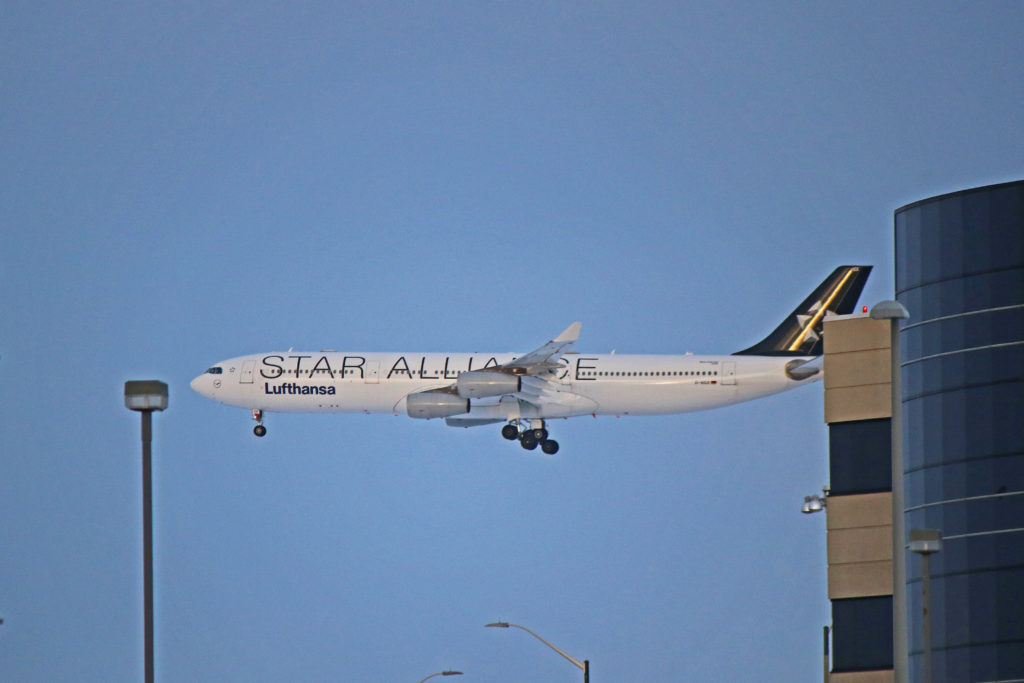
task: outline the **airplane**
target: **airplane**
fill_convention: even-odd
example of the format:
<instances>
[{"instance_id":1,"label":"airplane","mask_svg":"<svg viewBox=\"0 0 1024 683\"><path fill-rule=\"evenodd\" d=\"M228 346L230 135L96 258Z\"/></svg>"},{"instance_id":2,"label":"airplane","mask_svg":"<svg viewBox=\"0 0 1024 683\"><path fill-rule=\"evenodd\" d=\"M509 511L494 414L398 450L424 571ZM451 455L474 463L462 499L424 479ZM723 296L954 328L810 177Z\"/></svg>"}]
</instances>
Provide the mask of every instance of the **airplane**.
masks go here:
<instances>
[{"instance_id":1,"label":"airplane","mask_svg":"<svg viewBox=\"0 0 1024 683\"><path fill-rule=\"evenodd\" d=\"M268 432L262 422L265 412L404 413L413 419L443 419L451 427L467 427L502 423L501 436L531 451L539 447L549 456L558 452L559 444L548 435L548 420L590 415L663 415L711 409L772 395L821 379L822 324L826 314L851 314L873 267L847 265L836 268L773 332L755 345L728 355L657 355L585 354L570 349L578 339L581 323L576 321L549 342L525 354L499 353L344 352L329 350L310 352L281 351L240 356L215 364L190 383L195 392L225 404L248 408L257 424L252 431L260 438Z\"/></svg>"}]
</instances>

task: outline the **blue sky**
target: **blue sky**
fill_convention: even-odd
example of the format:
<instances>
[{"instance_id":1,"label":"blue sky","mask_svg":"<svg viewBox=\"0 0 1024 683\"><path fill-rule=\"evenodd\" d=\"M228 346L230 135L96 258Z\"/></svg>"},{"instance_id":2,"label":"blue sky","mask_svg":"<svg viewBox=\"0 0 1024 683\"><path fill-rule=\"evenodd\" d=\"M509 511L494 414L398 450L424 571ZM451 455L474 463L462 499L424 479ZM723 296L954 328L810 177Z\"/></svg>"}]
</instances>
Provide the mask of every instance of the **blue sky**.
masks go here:
<instances>
[{"instance_id":1,"label":"blue sky","mask_svg":"<svg viewBox=\"0 0 1024 683\"><path fill-rule=\"evenodd\" d=\"M156 377L170 384L170 408L154 419L157 676L165 681L415 681L442 668L460 669L465 681L577 681L578 670L523 632L482 628L497 619L528 626L593 667L593 681L818 680L821 628L826 622L824 516L800 516L799 503L828 479L821 385L719 411L657 418L581 418L551 425L563 449L552 458L505 443L494 426L464 431L393 416L268 415L268 438L253 438L248 413L195 396L187 383L217 359L275 349L525 352L580 319L580 351L731 353L764 337L836 264L875 264L863 302L892 297L892 212L905 203L948 191L1024 177L1024 6L1019 3L454 3L14 3L0 13L0 235L0 549L0 678L13 681L136 681L142 674L139 419L122 406L123 381Z\"/></svg>"}]
</instances>

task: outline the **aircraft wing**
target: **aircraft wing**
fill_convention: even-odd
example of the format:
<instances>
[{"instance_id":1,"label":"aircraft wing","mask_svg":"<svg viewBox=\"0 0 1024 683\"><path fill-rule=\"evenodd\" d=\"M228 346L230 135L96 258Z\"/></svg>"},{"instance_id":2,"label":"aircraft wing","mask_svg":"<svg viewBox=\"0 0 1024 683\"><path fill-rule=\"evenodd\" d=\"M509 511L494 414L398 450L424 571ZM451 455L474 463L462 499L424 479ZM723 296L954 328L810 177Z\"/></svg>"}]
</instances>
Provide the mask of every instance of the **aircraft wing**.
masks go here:
<instances>
[{"instance_id":1,"label":"aircraft wing","mask_svg":"<svg viewBox=\"0 0 1024 683\"><path fill-rule=\"evenodd\" d=\"M519 390L503 396L496 402L474 404L469 413L446 417L446 423L453 427L467 427L492 424L509 421L509 413L516 412L527 404L536 409L544 409L550 413L568 415L594 412L598 405L592 400L571 392L570 387L536 376L521 376ZM519 404L513 409L513 404Z\"/></svg>"},{"instance_id":2,"label":"aircraft wing","mask_svg":"<svg viewBox=\"0 0 1024 683\"><path fill-rule=\"evenodd\" d=\"M557 406L567 412L588 411L596 407L594 401L574 393L566 386L537 377L522 377L520 392L513 394L515 398L538 407L550 407Z\"/></svg>"},{"instance_id":3,"label":"aircraft wing","mask_svg":"<svg viewBox=\"0 0 1024 683\"><path fill-rule=\"evenodd\" d=\"M568 386L549 381L542 377L563 368L557 358L578 339L581 323L575 321L559 335L537 349L516 357L506 363L480 370L460 373L456 384L410 395L408 401L423 394L453 394L463 399L484 399L483 403L475 403L467 413L445 416L447 425L467 427L508 421L510 413L517 415L522 404L530 404L537 409L558 407L556 412L566 414L590 411L595 403L571 392ZM508 402L517 403L514 410L509 409Z\"/></svg>"},{"instance_id":4,"label":"aircraft wing","mask_svg":"<svg viewBox=\"0 0 1024 683\"><path fill-rule=\"evenodd\" d=\"M518 375L536 375L549 370L554 370L561 367L554 359L578 339L581 326L581 322L574 322L558 336L537 349L516 358L509 362L492 369L498 371Z\"/></svg>"}]
</instances>

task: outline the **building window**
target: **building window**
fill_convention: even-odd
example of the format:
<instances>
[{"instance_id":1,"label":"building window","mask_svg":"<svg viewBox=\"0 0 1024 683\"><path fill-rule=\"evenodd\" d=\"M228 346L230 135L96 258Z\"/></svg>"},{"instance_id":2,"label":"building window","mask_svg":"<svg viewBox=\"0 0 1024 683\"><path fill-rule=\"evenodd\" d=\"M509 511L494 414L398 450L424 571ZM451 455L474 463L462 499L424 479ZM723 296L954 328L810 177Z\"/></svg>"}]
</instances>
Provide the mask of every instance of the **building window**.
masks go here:
<instances>
[{"instance_id":1,"label":"building window","mask_svg":"<svg viewBox=\"0 0 1024 683\"><path fill-rule=\"evenodd\" d=\"M833 423L829 425L830 471L830 487L832 495L858 494L892 490L891 467L891 418Z\"/></svg>"},{"instance_id":2,"label":"building window","mask_svg":"<svg viewBox=\"0 0 1024 683\"><path fill-rule=\"evenodd\" d=\"M832 600L832 672L842 672L887 669L893 669L893 629L892 595Z\"/></svg>"}]
</instances>

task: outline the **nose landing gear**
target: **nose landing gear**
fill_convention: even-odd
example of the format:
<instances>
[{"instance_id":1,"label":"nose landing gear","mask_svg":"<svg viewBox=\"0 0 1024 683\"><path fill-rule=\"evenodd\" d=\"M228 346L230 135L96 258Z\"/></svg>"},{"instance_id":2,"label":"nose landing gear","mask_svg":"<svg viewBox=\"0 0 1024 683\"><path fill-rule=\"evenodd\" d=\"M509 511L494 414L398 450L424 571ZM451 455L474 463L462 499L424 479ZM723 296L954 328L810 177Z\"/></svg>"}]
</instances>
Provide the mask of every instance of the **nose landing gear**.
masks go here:
<instances>
[{"instance_id":1,"label":"nose landing gear","mask_svg":"<svg viewBox=\"0 0 1024 683\"><path fill-rule=\"evenodd\" d=\"M267 431L266 427L262 423L263 411L260 409L252 409L252 417L257 423L253 430L254 434L258 437L262 437L266 435Z\"/></svg>"},{"instance_id":2,"label":"nose landing gear","mask_svg":"<svg viewBox=\"0 0 1024 683\"><path fill-rule=\"evenodd\" d=\"M504 438L510 440L519 440L521 446L526 450L535 450L539 445L544 454L553 455L558 452L559 448L557 441L548 438L549 434L542 420L530 420L530 428L526 429L521 428L519 420L514 420L502 427L501 433Z\"/></svg>"}]
</instances>

